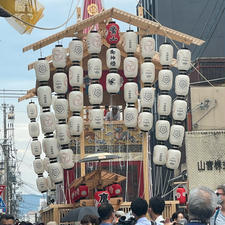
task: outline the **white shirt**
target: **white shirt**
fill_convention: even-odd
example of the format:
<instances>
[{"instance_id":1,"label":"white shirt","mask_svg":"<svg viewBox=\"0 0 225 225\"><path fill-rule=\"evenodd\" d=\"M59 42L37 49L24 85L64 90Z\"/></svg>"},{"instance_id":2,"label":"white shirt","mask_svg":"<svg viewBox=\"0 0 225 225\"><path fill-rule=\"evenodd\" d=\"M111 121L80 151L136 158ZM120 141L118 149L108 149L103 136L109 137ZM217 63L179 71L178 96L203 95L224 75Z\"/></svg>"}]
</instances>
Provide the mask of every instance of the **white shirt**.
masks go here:
<instances>
[{"instance_id":1,"label":"white shirt","mask_svg":"<svg viewBox=\"0 0 225 225\"><path fill-rule=\"evenodd\" d=\"M108 112L107 112L106 116L106 120L109 121L113 121L120 120L120 114L119 109L116 114L113 114L112 111Z\"/></svg>"},{"instance_id":2,"label":"white shirt","mask_svg":"<svg viewBox=\"0 0 225 225\"><path fill-rule=\"evenodd\" d=\"M214 222L215 218L216 212L214 214L211 218L210 221L210 225L215 225L213 224L220 225L225 225L225 217L221 212L221 211L220 209L216 219L216 223L214 223L215 221Z\"/></svg>"},{"instance_id":3,"label":"white shirt","mask_svg":"<svg viewBox=\"0 0 225 225\"><path fill-rule=\"evenodd\" d=\"M164 225L164 221L165 221L162 215L161 215L157 217L155 221L157 225Z\"/></svg>"}]
</instances>

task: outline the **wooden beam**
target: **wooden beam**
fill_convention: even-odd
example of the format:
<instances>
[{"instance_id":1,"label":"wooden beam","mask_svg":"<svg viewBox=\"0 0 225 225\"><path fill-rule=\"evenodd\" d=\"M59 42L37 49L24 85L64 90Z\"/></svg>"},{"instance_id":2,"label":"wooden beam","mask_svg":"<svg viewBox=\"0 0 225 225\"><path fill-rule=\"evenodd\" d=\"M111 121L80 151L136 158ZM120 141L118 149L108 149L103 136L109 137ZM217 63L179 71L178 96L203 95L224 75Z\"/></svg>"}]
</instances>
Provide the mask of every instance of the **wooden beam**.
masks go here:
<instances>
[{"instance_id":1,"label":"wooden beam","mask_svg":"<svg viewBox=\"0 0 225 225\"><path fill-rule=\"evenodd\" d=\"M191 36L177 31L161 25L159 23L146 19L139 17L121 10L115 8L111 8L85 20L79 22L69 27L63 31L57 33L28 46L23 48L23 52L33 49L33 50L37 50L54 42L60 40L65 37L69 37L73 36L75 32L79 32L86 28L95 24L103 22L105 19L112 18L131 24L140 28L148 32L148 33L161 35L186 44L191 45L189 44L201 45L205 42L200 39Z\"/></svg>"},{"instance_id":2,"label":"wooden beam","mask_svg":"<svg viewBox=\"0 0 225 225\"><path fill-rule=\"evenodd\" d=\"M99 23L104 20L111 16L112 12L112 8L107 10L94 16L79 22L74 25L71 26L66 29L65 30L50 36L35 43L27 46L23 48L23 52L33 49L34 51L39 49L48 45L64 38L65 37L70 36L76 32L78 32L82 30L87 27L91 26L91 25Z\"/></svg>"},{"instance_id":3,"label":"wooden beam","mask_svg":"<svg viewBox=\"0 0 225 225\"><path fill-rule=\"evenodd\" d=\"M184 43L188 45L193 44L197 45L201 45L205 42L203 40L199 39L175 30L169 28L165 26L161 26L159 23L146 19L142 18L126 12L115 8L113 8L112 15L113 18L131 24L140 28L144 30L146 30L146 29L153 34L159 34L157 35L167 36L167 37L176 41Z\"/></svg>"},{"instance_id":4,"label":"wooden beam","mask_svg":"<svg viewBox=\"0 0 225 225\"><path fill-rule=\"evenodd\" d=\"M33 92L29 92L31 93L28 93L25 95L19 98L18 97L18 102L21 102L22 101L33 97L37 95ZM37 89L35 88L34 88L35 90Z\"/></svg>"}]
</instances>

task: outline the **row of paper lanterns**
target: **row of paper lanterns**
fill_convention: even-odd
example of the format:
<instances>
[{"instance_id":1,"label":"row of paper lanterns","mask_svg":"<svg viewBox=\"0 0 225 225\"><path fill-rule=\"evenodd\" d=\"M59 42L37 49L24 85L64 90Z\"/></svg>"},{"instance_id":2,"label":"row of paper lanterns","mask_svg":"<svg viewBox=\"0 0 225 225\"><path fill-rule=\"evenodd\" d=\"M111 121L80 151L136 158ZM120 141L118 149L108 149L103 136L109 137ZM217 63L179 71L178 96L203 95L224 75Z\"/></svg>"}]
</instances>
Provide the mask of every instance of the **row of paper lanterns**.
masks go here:
<instances>
[{"instance_id":1,"label":"row of paper lanterns","mask_svg":"<svg viewBox=\"0 0 225 225\"><path fill-rule=\"evenodd\" d=\"M83 119L80 114L83 108L83 95L80 89L83 84L83 69L80 64L83 57L83 42L76 38L69 43L69 55L73 65L69 69L69 80L72 90L69 94L69 105L66 96L68 89L67 75L64 72L67 55L66 51L62 46L58 45L53 49L53 66L57 69L53 77L53 83L54 91L57 96L54 106L55 115L50 110L52 100L51 89L48 85L48 81L50 77L49 63L44 59L40 59L35 65L36 74L39 85L37 92L39 103L42 108L42 112L40 116L42 131L45 135L44 142L51 146L49 155L50 157L50 164L60 166L61 164L57 162L57 157L60 152L67 161L63 168L71 168L73 164L72 157L72 151L68 146L70 139L68 133L74 136L80 136L83 130ZM127 104L124 113L124 123L129 128L134 128L138 125L141 130L148 131L152 128L153 118L151 110L154 102L155 89L151 87L155 79L155 67L151 60L155 53L155 46L154 39L149 36L143 37L141 41L141 53L144 60L141 66L141 80L145 86L140 91L140 96L142 111L139 115L135 107L138 97L138 87L135 81L138 70L138 61L134 54L137 48L137 34L132 31L127 31L124 36L125 40L124 50L127 52L127 56L124 60L124 72L125 76L128 80L124 87L124 98ZM88 51L91 57L88 61L88 75L92 82L89 86L88 90L89 102L94 106L90 113L90 126L94 129L101 129L103 126L103 113L99 106L103 100L103 89L99 81L102 75L102 63L98 55L101 50L101 37L99 33L95 32L89 32L87 40ZM168 116L171 111L172 100L168 92L172 87L173 79L173 75L169 68L173 55L173 50L171 45L167 44L160 45L160 62L164 67L159 73L159 87L161 92L158 98L157 108L159 116ZM114 43L107 51L106 56L109 72L106 79L106 89L111 94L115 94L119 92L120 88L120 76L117 71L120 66L121 57L119 50ZM183 72L175 78L175 91L178 96L186 96L189 89L189 79L185 72L190 68L190 50L182 49L178 51L177 59L178 69ZM174 101L172 114L174 121L182 121L186 118L187 104L183 97ZM169 138L168 133L163 133L165 129L170 130L170 123L164 118L157 121L156 126L156 138L160 141L165 141ZM174 124L171 128L171 134L176 133L179 125L180 130L182 130L181 125ZM68 109L73 112L67 124ZM171 136L169 140L173 143L177 143L175 137ZM163 163L157 161L156 156L154 162L159 165ZM53 135L55 129L58 142ZM60 144L60 151L58 150L56 142ZM161 151L154 151L154 156L158 154ZM58 121L57 127L55 121L55 116ZM38 130L37 125L33 125ZM62 167L58 170L62 171Z\"/></svg>"},{"instance_id":2,"label":"row of paper lanterns","mask_svg":"<svg viewBox=\"0 0 225 225\"><path fill-rule=\"evenodd\" d=\"M173 72L169 69L172 63L173 55L173 48L169 43L165 43L160 46L159 52L160 54L160 62L163 68L159 73L158 79L160 92L157 103L157 108L159 119L156 123L156 138L159 144L154 147L153 161L157 165L165 165L170 169L177 169L180 163L181 153L178 148L182 146L184 135L184 128L181 124L185 120L187 111L187 104L185 98L189 90L189 78L187 75L187 71L189 70L191 61L191 52L187 49L180 49L177 53L177 66L179 70L179 74L175 80L175 91L177 98L173 103L173 108L172 105L172 99L169 93L173 84ZM143 93L148 93L148 96L153 96L149 102L154 103L154 88L151 87L155 79L155 67L151 60L155 53L155 46L154 39L149 36L144 36L141 41L141 52L144 62L141 66L141 80L145 86L141 90L140 95L142 111L139 115L138 125L141 130L148 131L151 129L153 121L153 117L151 113L151 104L147 107L143 103ZM133 54L136 50L137 46L137 36L135 32L129 31L125 33L125 43L124 50L127 52L128 56L124 61L124 73L128 80L136 77L138 63ZM137 92L136 83L128 82L124 87L125 101L129 104L130 103L135 104L137 100ZM129 127L136 127L137 113L133 106L132 110L133 116L129 115L129 118L133 119L132 123L124 123ZM172 110L172 115L174 123L171 127L168 118ZM172 149L167 150L166 141L169 139ZM126 73L126 67L131 69L132 73ZM126 121L126 110L125 108L124 116ZM130 63L125 63L131 59Z\"/></svg>"}]
</instances>

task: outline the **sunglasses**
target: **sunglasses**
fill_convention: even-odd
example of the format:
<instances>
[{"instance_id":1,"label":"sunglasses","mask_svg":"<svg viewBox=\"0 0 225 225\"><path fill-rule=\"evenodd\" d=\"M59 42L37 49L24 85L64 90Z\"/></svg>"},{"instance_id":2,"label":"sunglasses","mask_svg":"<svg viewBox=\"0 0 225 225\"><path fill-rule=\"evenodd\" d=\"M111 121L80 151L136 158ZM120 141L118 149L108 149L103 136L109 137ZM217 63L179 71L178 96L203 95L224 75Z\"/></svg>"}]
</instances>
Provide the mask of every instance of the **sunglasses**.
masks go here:
<instances>
[{"instance_id":1,"label":"sunglasses","mask_svg":"<svg viewBox=\"0 0 225 225\"><path fill-rule=\"evenodd\" d=\"M217 196L224 195L225 195L224 193L216 193Z\"/></svg>"}]
</instances>

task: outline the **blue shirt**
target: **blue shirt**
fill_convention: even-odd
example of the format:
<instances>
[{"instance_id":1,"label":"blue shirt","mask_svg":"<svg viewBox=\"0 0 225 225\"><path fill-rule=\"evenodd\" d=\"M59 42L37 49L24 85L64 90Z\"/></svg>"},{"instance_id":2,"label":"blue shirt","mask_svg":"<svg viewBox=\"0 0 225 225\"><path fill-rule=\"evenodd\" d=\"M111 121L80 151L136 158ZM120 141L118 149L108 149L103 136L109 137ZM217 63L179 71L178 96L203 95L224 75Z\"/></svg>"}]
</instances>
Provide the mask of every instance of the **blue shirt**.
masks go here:
<instances>
[{"instance_id":1,"label":"blue shirt","mask_svg":"<svg viewBox=\"0 0 225 225\"><path fill-rule=\"evenodd\" d=\"M206 225L206 223L193 222L189 222L189 223L186 224L188 225Z\"/></svg>"},{"instance_id":2,"label":"blue shirt","mask_svg":"<svg viewBox=\"0 0 225 225\"><path fill-rule=\"evenodd\" d=\"M100 225L113 225L110 223L100 223Z\"/></svg>"},{"instance_id":3,"label":"blue shirt","mask_svg":"<svg viewBox=\"0 0 225 225\"><path fill-rule=\"evenodd\" d=\"M142 217L138 219L135 225L151 225L151 223L146 217Z\"/></svg>"}]
</instances>

